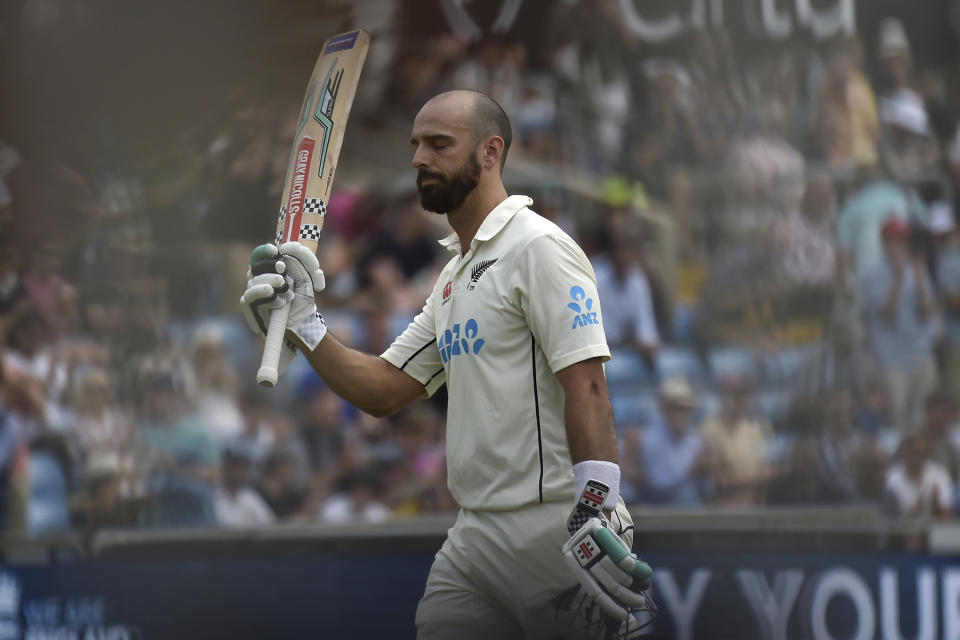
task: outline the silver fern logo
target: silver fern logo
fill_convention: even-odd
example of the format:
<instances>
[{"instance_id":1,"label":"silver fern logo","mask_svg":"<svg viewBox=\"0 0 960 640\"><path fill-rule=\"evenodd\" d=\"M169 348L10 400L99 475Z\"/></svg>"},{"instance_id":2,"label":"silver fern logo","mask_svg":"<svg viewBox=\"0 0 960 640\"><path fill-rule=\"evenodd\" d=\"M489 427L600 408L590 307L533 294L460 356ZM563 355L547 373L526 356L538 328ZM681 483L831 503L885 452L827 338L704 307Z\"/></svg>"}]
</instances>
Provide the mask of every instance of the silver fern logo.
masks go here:
<instances>
[{"instance_id":1,"label":"silver fern logo","mask_svg":"<svg viewBox=\"0 0 960 640\"><path fill-rule=\"evenodd\" d=\"M474 290L478 281L487 270L491 266L499 259L495 258L493 259L479 262L472 267L471 274L471 280L467 287L468 291Z\"/></svg>"}]
</instances>

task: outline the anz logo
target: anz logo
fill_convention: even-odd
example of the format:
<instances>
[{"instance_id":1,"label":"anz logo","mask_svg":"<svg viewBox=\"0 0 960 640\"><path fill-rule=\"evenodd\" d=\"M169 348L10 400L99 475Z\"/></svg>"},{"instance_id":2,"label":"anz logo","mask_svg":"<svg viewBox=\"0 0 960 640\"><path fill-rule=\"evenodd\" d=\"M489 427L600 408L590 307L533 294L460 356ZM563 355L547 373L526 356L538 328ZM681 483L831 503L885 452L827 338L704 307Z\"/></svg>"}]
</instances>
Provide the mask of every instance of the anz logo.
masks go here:
<instances>
[{"instance_id":1,"label":"anz logo","mask_svg":"<svg viewBox=\"0 0 960 640\"><path fill-rule=\"evenodd\" d=\"M582 326L589 325L599 325L598 313L592 310L594 302L592 298L587 298L585 290L579 286L573 286L570 290L570 295L574 302L567 303L567 307L574 311L577 315L574 317L571 329L575 329Z\"/></svg>"},{"instance_id":2,"label":"anz logo","mask_svg":"<svg viewBox=\"0 0 960 640\"><path fill-rule=\"evenodd\" d=\"M470 318L463 325L461 331L461 324L457 323L443 333L437 343L443 362L447 363L452 357L463 355L478 355L485 343L485 339L478 337L479 327L476 319Z\"/></svg>"}]
</instances>

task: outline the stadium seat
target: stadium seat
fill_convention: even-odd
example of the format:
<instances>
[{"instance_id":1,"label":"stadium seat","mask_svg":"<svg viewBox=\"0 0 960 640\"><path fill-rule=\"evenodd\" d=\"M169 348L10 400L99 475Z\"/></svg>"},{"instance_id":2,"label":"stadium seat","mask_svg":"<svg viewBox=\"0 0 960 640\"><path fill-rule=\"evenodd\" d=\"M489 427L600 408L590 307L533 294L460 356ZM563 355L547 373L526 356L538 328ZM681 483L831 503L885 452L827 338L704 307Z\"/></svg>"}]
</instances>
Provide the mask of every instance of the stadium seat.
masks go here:
<instances>
[{"instance_id":1,"label":"stadium seat","mask_svg":"<svg viewBox=\"0 0 960 640\"><path fill-rule=\"evenodd\" d=\"M701 386L705 379L705 372L700 359L695 351L686 348L671 346L665 346L658 352L657 361L660 381L675 376L683 376L693 386Z\"/></svg>"},{"instance_id":2,"label":"stadium seat","mask_svg":"<svg viewBox=\"0 0 960 640\"><path fill-rule=\"evenodd\" d=\"M694 315L692 309L682 304L677 304L674 310L673 317L671 341L682 343L689 342L692 338Z\"/></svg>"},{"instance_id":3,"label":"stadium seat","mask_svg":"<svg viewBox=\"0 0 960 640\"><path fill-rule=\"evenodd\" d=\"M768 385L784 385L797 386L799 382L798 378L802 378L813 364L818 352L817 346L802 346L782 349L764 356L763 361L763 374Z\"/></svg>"},{"instance_id":4,"label":"stadium seat","mask_svg":"<svg viewBox=\"0 0 960 640\"><path fill-rule=\"evenodd\" d=\"M709 352L708 359L710 371L713 380L717 381L727 376L740 376L756 382L759 366L753 354L747 350L734 347L715 348Z\"/></svg>"},{"instance_id":5,"label":"stadium seat","mask_svg":"<svg viewBox=\"0 0 960 640\"><path fill-rule=\"evenodd\" d=\"M639 392L625 393L611 394L611 403L614 415L614 422L618 428L633 425L643 425L649 423L657 411L657 400L655 394Z\"/></svg>"},{"instance_id":6,"label":"stadium seat","mask_svg":"<svg viewBox=\"0 0 960 640\"><path fill-rule=\"evenodd\" d=\"M629 349L611 349L611 359L605 363L605 370L607 383L612 395L616 391L626 391L636 393L641 387L652 387L654 383L654 377L639 355Z\"/></svg>"}]
</instances>

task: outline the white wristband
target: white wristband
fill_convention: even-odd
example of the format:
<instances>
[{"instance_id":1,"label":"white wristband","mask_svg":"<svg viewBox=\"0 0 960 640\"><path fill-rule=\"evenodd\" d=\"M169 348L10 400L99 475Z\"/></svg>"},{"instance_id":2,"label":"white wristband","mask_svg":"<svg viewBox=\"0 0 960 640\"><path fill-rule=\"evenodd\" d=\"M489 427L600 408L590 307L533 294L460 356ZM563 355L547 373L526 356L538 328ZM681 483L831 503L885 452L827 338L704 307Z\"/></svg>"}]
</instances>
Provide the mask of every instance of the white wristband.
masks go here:
<instances>
[{"instance_id":1,"label":"white wristband","mask_svg":"<svg viewBox=\"0 0 960 640\"><path fill-rule=\"evenodd\" d=\"M619 466L615 463L607 461L588 460L577 463L573 467L575 485L574 504L577 503L586 486L588 480L597 480L609 486L610 491L603 503L603 509L615 509L618 503L620 478L621 474Z\"/></svg>"}]
</instances>

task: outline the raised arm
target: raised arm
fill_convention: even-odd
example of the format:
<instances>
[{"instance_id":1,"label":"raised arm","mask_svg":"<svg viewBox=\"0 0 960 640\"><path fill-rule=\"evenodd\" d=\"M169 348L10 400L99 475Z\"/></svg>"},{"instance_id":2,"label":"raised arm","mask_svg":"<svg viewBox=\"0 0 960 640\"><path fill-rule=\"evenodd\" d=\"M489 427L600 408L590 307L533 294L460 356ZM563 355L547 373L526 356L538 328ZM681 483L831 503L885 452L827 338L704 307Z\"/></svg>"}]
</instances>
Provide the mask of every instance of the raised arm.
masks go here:
<instances>
[{"instance_id":1,"label":"raised arm","mask_svg":"<svg viewBox=\"0 0 960 640\"><path fill-rule=\"evenodd\" d=\"M315 303L315 294L324 288L324 277L314 254L299 243L287 243L282 246L264 245L255 250L251 259L248 287L241 300L244 315L253 330L265 335L270 315L274 310L290 305L280 366L282 371L298 350L303 352L316 372L333 391L358 408L380 418L398 410L425 393L428 384L433 391L444 379L436 370L441 360L435 346L431 311L428 304L386 354L379 357L348 348L327 331L327 326Z\"/></svg>"},{"instance_id":2,"label":"raised arm","mask_svg":"<svg viewBox=\"0 0 960 640\"><path fill-rule=\"evenodd\" d=\"M346 347L330 333L310 352L295 334L288 331L288 336L303 352L316 372L333 391L354 406L376 417L382 417L398 410L424 394L425 389L422 384L382 358Z\"/></svg>"}]
</instances>

